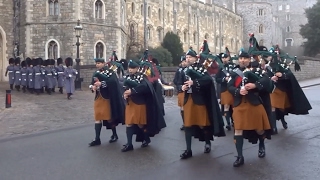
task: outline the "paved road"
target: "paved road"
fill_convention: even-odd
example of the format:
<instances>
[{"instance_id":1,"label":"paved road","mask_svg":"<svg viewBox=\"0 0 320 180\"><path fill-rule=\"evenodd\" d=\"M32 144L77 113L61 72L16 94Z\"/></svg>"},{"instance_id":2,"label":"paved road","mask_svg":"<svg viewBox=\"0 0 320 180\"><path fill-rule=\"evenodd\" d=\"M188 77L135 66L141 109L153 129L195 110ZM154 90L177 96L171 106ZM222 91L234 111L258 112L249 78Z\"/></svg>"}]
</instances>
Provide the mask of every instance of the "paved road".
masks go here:
<instances>
[{"instance_id":1,"label":"paved road","mask_svg":"<svg viewBox=\"0 0 320 180\"><path fill-rule=\"evenodd\" d=\"M287 118L289 125L289 130L280 130L279 134L266 144L267 156L263 160L257 157L257 146L245 143L245 166L233 169L232 164L235 159L235 151L232 133L228 133L227 137L217 138L213 144L213 151L209 154L203 154L203 144L197 141L193 142L193 149L194 157L188 160L180 160L179 155L185 147L184 140L184 134L179 129L181 122L178 110L174 105L167 109L166 120L168 127L152 140L150 148L141 149L139 144L134 144L136 150L122 154L120 150L125 142L125 130L123 126L118 129L120 137L119 141L114 144L107 143L111 132L103 131L102 136L103 144L99 147L90 148L86 145L94 136L94 129L92 125L83 125L71 128L0 140L0 180L33 180L37 179L46 180L87 180L91 179L98 180L123 180L127 179L136 180L161 180L166 179L181 180L208 179L263 179L282 180L319 179L320 161L320 156L318 152L320 147L320 86L306 88L305 92L313 106L313 110L306 116L297 116L291 115ZM77 101L69 101L71 105Z\"/></svg>"}]
</instances>

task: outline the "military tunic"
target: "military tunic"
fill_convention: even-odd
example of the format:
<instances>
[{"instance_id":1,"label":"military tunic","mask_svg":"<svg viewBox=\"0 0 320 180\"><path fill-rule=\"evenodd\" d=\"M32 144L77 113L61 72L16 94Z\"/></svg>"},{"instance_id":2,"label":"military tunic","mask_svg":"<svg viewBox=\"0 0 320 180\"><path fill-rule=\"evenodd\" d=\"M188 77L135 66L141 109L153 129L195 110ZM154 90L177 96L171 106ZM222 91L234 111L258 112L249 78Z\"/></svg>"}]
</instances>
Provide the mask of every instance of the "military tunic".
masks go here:
<instances>
[{"instance_id":1,"label":"military tunic","mask_svg":"<svg viewBox=\"0 0 320 180\"><path fill-rule=\"evenodd\" d=\"M14 84L17 86L21 85L21 75L20 66L14 66L14 76L15 76L14 80Z\"/></svg>"},{"instance_id":2,"label":"military tunic","mask_svg":"<svg viewBox=\"0 0 320 180\"><path fill-rule=\"evenodd\" d=\"M27 68L21 68L20 72L21 70L21 85L25 87L28 85L27 80L28 76L28 72Z\"/></svg>"},{"instance_id":3,"label":"military tunic","mask_svg":"<svg viewBox=\"0 0 320 180\"><path fill-rule=\"evenodd\" d=\"M9 84L12 85L13 85L15 81L14 66L13 65L9 65L7 68L7 70L9 78Z\"/></svg>"},{"instance_id":4,"label":"military tunic","mask_svg":"<svg viewBox=\"0 0 320 180\"><path fill-rule=\"evenodd\" d=\"M74 69L71 67L67 67L64 72L65 78L66 76L65 85L65 89L67 93L69 93L73 94L75 90L75 86L74 82L75 80L75 76L76 76L78 72Z\"/></svg>"},{"instance_id":5,"label":"military tunic","mask_svg":"<svg viewBox=\"0 0 320 180\"><path fill-rule=\"evenodd\" d=\"M33 67L28 67L27 70L27 84L28 88L34 88L34 71Z\"/></svg>"},{"instance_id":6,"label":"military tunic","mask_svg":"<svg viewBox=\"0 0 320 180\"><path fill-rule=\"evenodd\" d=\"M57 76L57 83L59 88L62 87L64 87L65 83L65 78L64 74L65 68L64 69L63 65L60 65L56 67L55 68L58 75Z\"/></svg>"}]
</instances>

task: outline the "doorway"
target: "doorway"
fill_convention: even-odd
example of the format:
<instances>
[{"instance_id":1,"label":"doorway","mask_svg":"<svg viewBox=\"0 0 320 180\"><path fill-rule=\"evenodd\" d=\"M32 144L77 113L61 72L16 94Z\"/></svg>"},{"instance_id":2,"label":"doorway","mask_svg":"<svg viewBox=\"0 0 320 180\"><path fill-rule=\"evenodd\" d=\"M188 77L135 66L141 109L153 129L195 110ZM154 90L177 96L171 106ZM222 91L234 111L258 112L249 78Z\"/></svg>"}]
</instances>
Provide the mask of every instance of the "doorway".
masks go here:
<instances>
[{"instance_id":1,"label":"doorway","mask_svg":"<svg viewBox=\"0 0 320 180\"><path fill-rule=\"evenodd\" d=\"M6 53L7 48L6 43L6 36L5 32L1 26L0 27L0 81L8 81L8 77L5 77L5 72L8 65L8 63Z\"/></svg>"}]
</instances>

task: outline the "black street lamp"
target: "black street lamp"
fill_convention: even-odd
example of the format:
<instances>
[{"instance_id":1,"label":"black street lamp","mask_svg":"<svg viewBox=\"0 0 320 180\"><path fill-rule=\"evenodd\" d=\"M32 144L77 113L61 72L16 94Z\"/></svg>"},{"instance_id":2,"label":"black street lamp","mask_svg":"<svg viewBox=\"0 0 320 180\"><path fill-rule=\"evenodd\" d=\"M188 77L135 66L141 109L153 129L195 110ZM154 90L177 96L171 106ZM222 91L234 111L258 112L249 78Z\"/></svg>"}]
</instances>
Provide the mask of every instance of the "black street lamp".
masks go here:
<instances>
[{"instance_id":1,"label":"black street lamp","mask_svg":"<svg viewBox=\"0 0 320 180\"><path fill-rule=\"evenodd\" d=\"M77 72L75 83L75 90L81 90L81 84L83 80L83 78L80 78L80 52L79 48L80 44L79 39L80 39L83 28L82 27L80 24L80 20L78 20L77 24L74 28L77 40L76 45L77 49L76 58L76 69L78 73Z\"/></svg>"}]
</instances>

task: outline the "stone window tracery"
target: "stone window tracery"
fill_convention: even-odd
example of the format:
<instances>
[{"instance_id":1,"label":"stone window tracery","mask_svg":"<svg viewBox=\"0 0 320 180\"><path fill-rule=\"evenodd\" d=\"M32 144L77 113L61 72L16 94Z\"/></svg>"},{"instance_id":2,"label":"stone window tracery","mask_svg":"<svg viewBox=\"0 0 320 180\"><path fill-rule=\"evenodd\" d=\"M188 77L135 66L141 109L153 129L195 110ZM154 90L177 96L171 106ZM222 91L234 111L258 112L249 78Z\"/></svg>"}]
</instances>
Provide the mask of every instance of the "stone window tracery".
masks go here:
<instances>
[{"instance_id":1,"label":"stone window tracery","mask_svg":"<svg viewBox=\"0 0 320 180\"><path fill-rule=\"evenodd\" d=\"M264 46L264 40L262 38L259 42L259 46Z\"/></svg>"},{"instance_id":2,"label":"stone window tracery","mask_svg":"<svg viewBox=\"0 0 320 180\"><path fill-rule=\"evenodd\" d=\"M151 27L149 27L151 26L147 27L147 39L150 40L151 40Z\"/></svg>"},{"instance_id":3,"label":"stone window tracery","mask_svg":"<svg viewBox=\"0 0 320 180\"><path fill-rule=\"evenodd\" d=\"M148 17L151 18L151 8L152 7L148 6Z\"/></svg>"},{"instance_id":4,"label":"stone window tracery","mask_svg":"<svg viewBox=\"0 0 320 180\"><path fill-rule=\"evenodd\" d=\"M53 41L51 41L48 43L47 56L48 54L48 59L55 59L59 58L58 55L58 51L59 51L57 42Z\"/></svg>"},{"instance_id":5,"label":"stone window tracery","mask_svg":"<svg viewBox=\"0 0 320 180\"><path fill-rule=\"evenodd\" d=\"M141 4L140 9L140 13L143 17L144 11L144 9L143 4Z\"/></svg>"},{"instance_id":6,"label":"stone window tracery","mask_svg":"<svg viewBox=\"0 0 320 180\"><path fill-rule=\"evenodd\" d=\"M161 20L161 9L159 7L158 12L158 18L160 22Z\"/></svg>"},{"instance_id":7,"label":"stone window tracery","mask_svg":"<svg viewBox=\"0 0 320 180\"><path fill-rule=\"evenodd\" d=\"M158 41L162 42L160 41L164 40L162 38L162 30L164 30L160 27L159 26L157 30L158 36Z\"/></svg>"},{"instance_id":8,"label":"stone window tracery","mask_svg":"<svg viewBox=\"0 0 320 180\"><path fill-rule=\"evenodd\" d=\"M259 26L259 30L258 31L259 33L263 33L263 25L261 23Z\"/></svg>"},{"instance_id":9,"label":"stone window tracery","mask_svg":"<svg viewBox=\"0 0 320 180\"><path fill-rule=\"evenodd\" d=\"M187 41L187 31L186 29L183 33L183 39L186 44Z\"/></svg>"},{"instance_id":10,"label":"stone window tracery","mask_svg":"<svg viewBox=\"0 0 320 180\"><path fill-rule=\"evenodd\" d=\"M60 12L59 5L59 1L57 0L50 0L48 1L49 5L49 15L52 16L58 16Z\"/></svg>"},{"instance_id":11,"label":"stone window tracery","mask_svg":"<svg viewBox=\"0 0 320 180\"><path fill-rule=\"evenodd\" d=\"M104 55L104 45L100 42L98 42L95 47L96 54L95 55L96 57L94 58L103 58L104 57L103 53Z\"/></svg>"},{"instance_id":12,"label":"stone window tracery","mask_svg":"<svg viewBox=\"0 0 320 180\"><path fill-rule=\"evenodd\" d=\"M102 19L103 17L103 2L100 0L96 0L95 5L95 18Z\"/></svg>"},{"instance_id":13,"label":"stone window tracery","mask_svg":"<svg viewBox=\"0 0 320 180\"><path fill-rule=\"evenodd\" d=\"M135 40L135 36L136 36L134 24L132 24L131 23L130 28L129 32L130 30L130 36L131 40Z\"/></svg>"},{"instance_id":14,"label":"stone window tracery","mask_svg":"<svg viewBox=\"0 0 320 180\"><path fill-rule=\"evenodd\" d=\"M197 35L195 31L193 34L193 41L195 45L197 41Z\"/></svg>"},{"instance_id":15,"label":"stone window tracery","mask_svg":"<svg viewBox=\"0 0 320 180\"><path fill-rule=\"evenodd\" d=\"M134 16L135 14L135 5L132 1L131 8L131 12Z\"/></svg>"}]
</instances>

